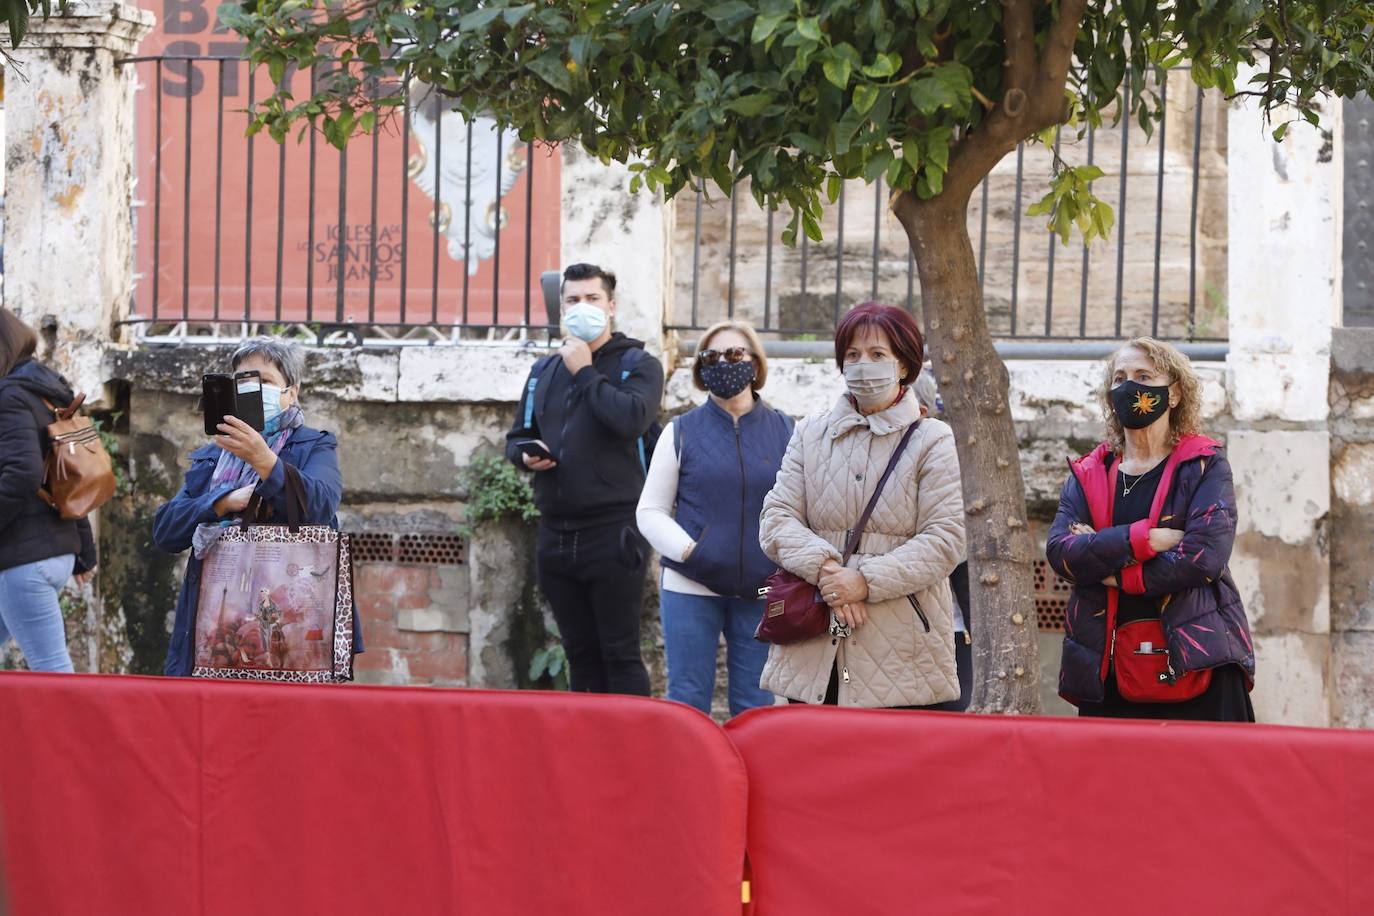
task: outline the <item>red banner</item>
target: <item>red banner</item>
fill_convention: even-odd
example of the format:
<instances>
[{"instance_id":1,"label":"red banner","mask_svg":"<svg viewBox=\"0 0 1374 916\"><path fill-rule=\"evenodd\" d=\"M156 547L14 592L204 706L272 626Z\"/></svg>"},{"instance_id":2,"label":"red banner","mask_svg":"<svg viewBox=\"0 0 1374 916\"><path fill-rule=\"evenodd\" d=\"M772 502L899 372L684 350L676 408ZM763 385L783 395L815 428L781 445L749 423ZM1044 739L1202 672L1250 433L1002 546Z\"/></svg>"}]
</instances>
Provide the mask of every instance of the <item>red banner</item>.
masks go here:
<instances>
[{"instance_id":1,"label":"red banner","mask_svg":"<svg viewBox=\"0 0 1374 916\"><path fill-rule=\"evenodd\" d=\"M637 698L520 692L243 684L183 679L6 673L0 676L0 815L10 911L15 914L421 914L739 914L746 790L742 763L721 730L687 707Z\"/></svg>"},{"instance_id":2,"label":"red banner","mask_svg":"<svg viewBox=\"0 0 1374 916\"><path fill-rule=\"evenodd\" d=\"M1109 722L910 712L790 708L755 710L731 722L726 730L742 754L750 777L748 846L757 916L851 913L1121 914L1202 913L1374 914L1374 737L1372 733L1244 725Z\"/></svg>"},{"instance_id":3,"label":"red banner","mask_svg":"<svg viewBox=\"0 0 1374 916\"><path fill-rule=\"evenodd\" d=\"M469 124L435 97L414 92L408 118L400 110L371 136L357 136L342 155L316 134L277 145L265 133L246 139L248 105L273 91L267 73L236 59L244 47L237 34L213 31L215 0L162 0L156 31L141 44L140 56L167 55L169 60L136 64L142 86L137 98L137 229L138 315L163 319L191 318L236 320L291 321L523 325L528 288L531 323L544 324L537 276L559 266L560 157L543 147L529 147L485 118ZM311 74L288 71L289 86L299 100L310 92ZM181 57L232 58L224 61L173 59Z\"/></svg>"}]
</instances>

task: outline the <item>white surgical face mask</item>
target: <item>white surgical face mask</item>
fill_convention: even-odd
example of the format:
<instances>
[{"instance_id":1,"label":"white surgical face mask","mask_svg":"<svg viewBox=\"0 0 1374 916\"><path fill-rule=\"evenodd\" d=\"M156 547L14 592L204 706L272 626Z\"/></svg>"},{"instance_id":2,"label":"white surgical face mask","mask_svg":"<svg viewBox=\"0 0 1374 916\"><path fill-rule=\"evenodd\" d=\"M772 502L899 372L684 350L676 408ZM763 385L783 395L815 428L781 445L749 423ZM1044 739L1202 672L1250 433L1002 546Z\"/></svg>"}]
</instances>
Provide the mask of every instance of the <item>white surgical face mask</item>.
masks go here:
<instances>
[{"instance_id":1,"label":"white surgical face mask","mask_svg":"<svg viewBox=\"0 0 1374 916\"><path fill-rule=\"evenodd\" d=\"M607 312L597 306L585 303L579 303L568 308L563 317L563 323L570 334L586 342L590 342L598 338L606 328L608 320Z\"/></svg>"},{"instance_id":2,"label":"white surgical face mask","mask_svg":"<svg viewBox=\"0 0 1374 916\"><path fill-rule=\"evenodd\" d=\"M843 372L848 390L860 407L866 409L882 406L893 399L898 383L898 366L896 360L884 360L880 361L864 361L845 364Z\"/></svg>"}]
</instances>

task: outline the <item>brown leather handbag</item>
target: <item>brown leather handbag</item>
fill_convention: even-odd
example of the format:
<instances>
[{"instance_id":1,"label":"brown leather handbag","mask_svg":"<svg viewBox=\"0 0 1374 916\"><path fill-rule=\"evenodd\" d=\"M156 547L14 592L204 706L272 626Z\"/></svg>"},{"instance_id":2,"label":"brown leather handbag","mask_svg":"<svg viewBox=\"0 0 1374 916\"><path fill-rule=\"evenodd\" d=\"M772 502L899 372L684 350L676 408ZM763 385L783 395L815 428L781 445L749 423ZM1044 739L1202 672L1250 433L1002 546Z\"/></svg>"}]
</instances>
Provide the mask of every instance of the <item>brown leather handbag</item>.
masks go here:
<instances>
[{"instance_id":1,"label":"brown leather handbag","mask_svg":"<svg viewBox=\"0 0 1374 916\"><path fill-rule=\"evenodd\" d=\"M110 500L117 488L111 460L101 441L99 433L88 417L77 417L76 412L84 401L85 393L78 393L69 407L57 408L45 400L45 404L54 412L55 421L47 426L50 448L45 460L44 484L38 495L56 510L64 520L81 519Z\"/></svg>"},{"instance_id":2,"label":"brown leather handbag","mask_svg":"<svg viewBox=\"0 0 1374 916\"><path fill-rule=\"evenodd\" d=\"M779 567L758 591L760 597L766 599L765 611L754 635L755 640L778 645L786 645L810 639L825 633L829 627L831 614L817 586ZM846 566L856 549L885 485L919 424L919 420L907 428L894 452L858 522L851 532L844 549L841 564Z\"/></svg>"}]
</instances>

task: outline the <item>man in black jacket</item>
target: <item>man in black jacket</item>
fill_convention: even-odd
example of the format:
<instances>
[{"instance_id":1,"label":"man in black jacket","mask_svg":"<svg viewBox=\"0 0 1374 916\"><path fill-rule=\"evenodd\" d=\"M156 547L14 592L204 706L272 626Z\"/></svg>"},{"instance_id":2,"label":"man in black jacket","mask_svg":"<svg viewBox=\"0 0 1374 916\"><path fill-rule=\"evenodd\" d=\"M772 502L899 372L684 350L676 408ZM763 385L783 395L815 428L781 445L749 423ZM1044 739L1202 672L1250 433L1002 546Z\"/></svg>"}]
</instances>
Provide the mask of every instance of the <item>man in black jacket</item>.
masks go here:
<instances>
[{"instance_id":1,"label":"man in black jacket","mask_svg":"<svg viewBox=\"0 0 1374 916\"><path fill-rule=\"evenodd\" d=\"M540 588L550 602L568 658L572 690L649 695L649 681L640 650L640 620L647 551L633 521L651 445L644 441L657 417L664 385L661 363L644 352L642 342L612 331L616 276L591 264L575 264L565 270L562 288L563 320L569 335L558 354L538 360L528 377L507 442L506 455L518 468L534 472L533 490L541 514L537 560Z\"/></svg>"}]
</instances>

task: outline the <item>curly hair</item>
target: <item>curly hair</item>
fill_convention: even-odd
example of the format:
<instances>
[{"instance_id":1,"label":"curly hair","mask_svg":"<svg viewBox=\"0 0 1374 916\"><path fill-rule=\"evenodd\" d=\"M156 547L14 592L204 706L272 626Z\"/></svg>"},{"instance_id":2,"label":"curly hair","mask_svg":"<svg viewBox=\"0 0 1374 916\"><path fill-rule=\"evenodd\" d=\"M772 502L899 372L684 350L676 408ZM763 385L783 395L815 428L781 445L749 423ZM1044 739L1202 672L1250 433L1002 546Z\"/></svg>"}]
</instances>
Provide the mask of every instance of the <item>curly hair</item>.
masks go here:
<instances>
[{"instance_id":1,"label":"curly hair","mask_svg":"<svg viewBox=\"0 0 1374 916\"><path fill-rule=\"evenodd\" d=\"M1180 396L1178 406L1169 410L1170 446L1176 445L1184 436L1198 434L1201 430L1201 383L1187 356L1172 345L1149 337L1139 337L1129 341L1112 354L1105 364L1104 383L1100 396L1100 402L1107 427L1107 440L1117 455L1124 451L1124 429L1112 406L1111 393L1116 361L1122 352L1131 349L1140 350L1156 367L1168 376L1170 385L1177 385Z\"/></svg>"}]
</instances>

